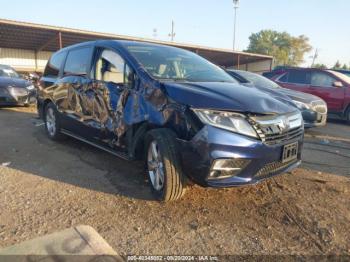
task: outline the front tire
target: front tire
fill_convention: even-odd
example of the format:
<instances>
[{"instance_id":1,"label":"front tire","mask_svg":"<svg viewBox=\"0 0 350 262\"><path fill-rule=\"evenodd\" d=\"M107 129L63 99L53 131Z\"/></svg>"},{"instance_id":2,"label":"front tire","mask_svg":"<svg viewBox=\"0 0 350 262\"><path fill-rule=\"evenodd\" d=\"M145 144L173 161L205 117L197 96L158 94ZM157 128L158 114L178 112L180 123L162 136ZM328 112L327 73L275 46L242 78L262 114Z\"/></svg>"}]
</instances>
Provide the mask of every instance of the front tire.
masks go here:
<instances>
[{"instance_id":1,"label":"front tire","mask_svg":"<svg viewBox=\"0 0 350 262\"><path fill-rule=\"evenodd\" d=\"M50 102L45 108L45 110L44 119L46 132L48 136L51 140L59 141L63 138L63 134L60 133L61 126L60 125L59 119L58 112L54 104Z\"/></svg>"},{"instance_id":2,"label":"front tire","mask_svg":"<svg viewBox=\"0 0 350 262\"><path fill-rule=\"evenodd\" d=\"M158 200L165 202L178 200L184 195L185 189L185 177L182 171L178 147L175 134L170 129L156 129L150 131L146 136L145 144L147 169L149 177L152 192Z\"/></svg>"}]
</instances>

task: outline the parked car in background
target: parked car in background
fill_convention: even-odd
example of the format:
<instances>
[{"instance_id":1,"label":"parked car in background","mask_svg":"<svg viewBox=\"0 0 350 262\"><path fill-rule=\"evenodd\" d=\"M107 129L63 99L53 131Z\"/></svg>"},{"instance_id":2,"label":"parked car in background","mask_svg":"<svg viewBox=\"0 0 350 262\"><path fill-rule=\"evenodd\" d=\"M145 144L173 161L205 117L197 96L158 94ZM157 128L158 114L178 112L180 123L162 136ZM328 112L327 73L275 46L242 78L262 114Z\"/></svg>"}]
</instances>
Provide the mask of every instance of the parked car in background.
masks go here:
<instances>
[{"instance_id":1,"label":"parked car in background","mask_svg":"<svg viewBox=\"0 0 350 262\"><path fill-rule=\"evenodd\" d=\"M336 69L337 70L332 70L346 75L349 77L350 77L350 70L346 70Z\"/></svg>"},{"instance_id":2,"label":"parked car in background","mask_svg":"<svg viewBox=\"0 0 350 262\"><path fill-rule=\"evenodd\" d=\"M280 95L295 105L302 113L303 118L305 127L307 128L319 126L325 126L327 119L327 106L325 102L321 99L313 95L292 90L283 88L276 83L270 80L265 77L251 72L238 70L227 70L228 73L243 85L253 86L270 94L275 96Z\"/></svg>"},{"instance_id":3,"label":"parked car in background","mask_svg":"<svg viewBox=\"0 0 350 262\"><path fill-rule=\"evenodd\" d=\"M213 187L227 187L253 184L296 167L300 164L304 130L302 117L299 110L258 90L247 88L241 85L220 68L192 52L172 47L140 42L103 40L79 44L63 49L53 54L46 67L44 75L41 80L38 102L39 115L43 118L48 137L54 140L60 139L63 134L73 137L128 160L137 159L145 159L151 188L157 199L167 201L179 199L183 194L188 179L202 186Z\"/></svg>"},{"instance_id":4,"label":"parked car in background","mask_svg":"<svg viewBox=\"0 0 350 262\"><path fill-rule=\"evenodd\" d=\"M309 68L288 68L279 70L278 73L274 74L271 79L283 87L290 89L315 95L323 99L327 104L329 113L335 114L344 119L350 122L350 77L347 76L341 73L330 70L326 70Z\"/></svg>"},{"instance_id":5,"label":"parked car in background","mask_svg":"<svg viewBox=\"0 0 350 262\"><path fill-rule=\"evenodd\" d=\"M9 66L5 65L0 65L0 106L18 105L22 105L26 106L32 103L35 103L36 99L36 90L32 82L26 80L20 77L18 73L14 69Z\"/></svg>"}]
</instances>

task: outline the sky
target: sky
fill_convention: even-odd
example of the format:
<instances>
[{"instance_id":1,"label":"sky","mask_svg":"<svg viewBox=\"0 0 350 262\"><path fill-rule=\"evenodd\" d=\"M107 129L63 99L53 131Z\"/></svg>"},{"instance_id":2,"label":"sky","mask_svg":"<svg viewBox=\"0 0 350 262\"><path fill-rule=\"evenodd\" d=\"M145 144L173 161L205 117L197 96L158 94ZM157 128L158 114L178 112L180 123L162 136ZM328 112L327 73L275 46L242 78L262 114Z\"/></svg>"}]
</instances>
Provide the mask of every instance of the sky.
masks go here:
<instances>
[{"instance_id":1,"label":"sky","mask_svg":"<svg viewBox=\"0 0 350 262\"><path fill-rule=\"evenodd\" d=\"M171 40L168 35L171 31L171 20L175 22L176 42L196 44L205 46L232 49L233 44L233 0L110 0L96 1L86 0L82 1L54 0L39 0L35 1L13 0L9 1L0 0L0 18L59 26L140 37L154 38L154 29L157 30L157 40ZM337 60L350 66L350 0L344 0L249 0L240 0L237 19L236 48L241 51L248 47L250 35L263 29L273 29L279 31L286 31L294 36L305 35L310 38L311 45L319 50L319 55L315 63L323 63L329 66L333 66ZM311 65L311 57L315 50L306 56L304 66Z\"/></svg>"}]
</instances>

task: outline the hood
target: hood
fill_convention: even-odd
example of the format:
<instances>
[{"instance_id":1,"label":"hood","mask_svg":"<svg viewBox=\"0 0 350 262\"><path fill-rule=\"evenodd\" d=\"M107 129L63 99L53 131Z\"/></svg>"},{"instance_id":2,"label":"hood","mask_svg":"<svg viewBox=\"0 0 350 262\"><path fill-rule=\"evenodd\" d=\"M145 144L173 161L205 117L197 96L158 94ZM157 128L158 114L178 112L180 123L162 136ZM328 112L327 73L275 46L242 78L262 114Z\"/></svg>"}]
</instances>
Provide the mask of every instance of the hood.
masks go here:
<instances>
[{"instance_id":1,"label":"hood","mask_svg":"<svg viewBox=\"0 0 350 262\"><path fill-rule=\"evenodd\" d=\"M241 112L247 112L261 114L282 114L296 111L296 108L285 103L282 99L274 98L269 94L254 88L248 88L239 84L231 83L207 82L184 82L180 83L176 82L162 82L165 88L169 97L179 103L188 105L194 108L212 109L221 110Z\"/></svg>"},{"instance_id":2,"label":"hood","mask_svg":"<svg viewBox=\"0 0 350 262\"><path fill-rule=\"evenodd\" d=\"M272 96L272 97L281 101L289 103L289 104L294 106L294 104L291 97L286 94L282 92L279 91L281 90L276 88L272 89L273 88L259 87L252 85L254 84L248 83L242 83L244 86L252 88L257 89L260 91L267 93Z\"/></svg>"},{"instance_id":3,"label":"hood","mask_svg":"<svg viewBox=\"0 0 350 262\"><path fill-rule=\"evenodd\" d=\"M0 88L3 88L11 86L11 87L15 87L24 88L28 86L32 85L32 83L24 79L18 78L4 77L0 77Z\"/></svg>"},{"instance_id":4,"label":"hood","mask_svg":"<svg viewBox=\"0 0 350 262\"><path fill-rule=\"evenodd\" d=\"M291 99L297 101L302 102L307 104L312 102L313 101L322 100L322 99L316 96L310 94L292 90L291 89L283 88L277 88L276 91L287 96Z\"/></svg>"}]
</instances>

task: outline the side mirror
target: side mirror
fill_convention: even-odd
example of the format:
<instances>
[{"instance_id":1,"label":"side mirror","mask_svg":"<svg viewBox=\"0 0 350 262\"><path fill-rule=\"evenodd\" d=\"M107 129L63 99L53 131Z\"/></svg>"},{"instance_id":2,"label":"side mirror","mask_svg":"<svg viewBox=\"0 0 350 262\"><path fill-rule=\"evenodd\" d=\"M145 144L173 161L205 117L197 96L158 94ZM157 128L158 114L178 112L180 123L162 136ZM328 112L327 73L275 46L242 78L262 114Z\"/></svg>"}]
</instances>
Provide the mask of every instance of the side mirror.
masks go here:
<instances>
[{"instance_id":1,"label":"side mirror","mask_svg":"<svg viewBox=\"0 0 350 262\"><path fill-rule=\"evenodd\" d=\"M339 88L343 87L343 85L341 81L336 81L333 83L333 87Z\"/></svg>"}]
</instances>

